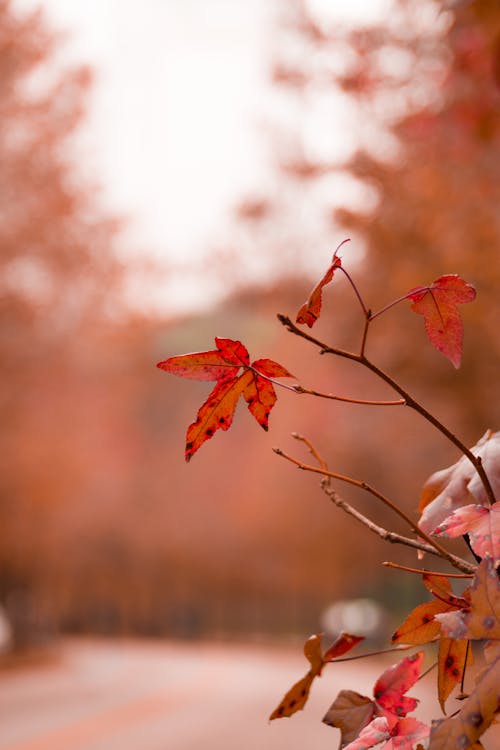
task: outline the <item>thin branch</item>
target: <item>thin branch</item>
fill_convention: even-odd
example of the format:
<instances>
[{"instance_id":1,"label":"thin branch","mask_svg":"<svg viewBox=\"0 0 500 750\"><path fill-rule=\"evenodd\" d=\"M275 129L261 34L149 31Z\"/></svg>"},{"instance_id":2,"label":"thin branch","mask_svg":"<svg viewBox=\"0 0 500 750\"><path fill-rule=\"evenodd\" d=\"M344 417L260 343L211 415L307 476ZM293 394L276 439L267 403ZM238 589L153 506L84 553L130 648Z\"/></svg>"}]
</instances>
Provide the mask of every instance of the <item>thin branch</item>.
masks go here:
<instances>
[{"instance_id":1,"label":"thin branch","mask_svg":"<svg viewBox=\"0 0 500 750\"><path fill-rule=\"evenodd\" d=\"M408 650L416 647L414 643L409 645L403 645L392 647L390 648L367 652L366 653L353 656L339 658L327 661L325 664L332 664L362 659L367 657L376 656L387 653Z\"/></svg>"},{"instance_id":2,"label":"thin branch","mask_svg":"<svg viewBox=\"0 0 500 750\"><path fill-rule=\"evenodd\" d=\"M410 297L410 293L400 297L384 306L383 308L372 314L370 314L370 321L372 321L396 305L403 301L404 301ZM413 294L418 290L412 290L411 294ZM421 289L428 289L428 287L424 287Z\"/></svg>"},{"instance_id":3,"label":"thin branch","mask_svg":"<svg viewBox=\"0 0 500 750\"><path fill-rule=\"evenodd\" d=\"M327 470L327 465L325 461L312 443L308 438L301 434L295 432L292 433L292 437L297 440L304 443L307 447L312 456L315 458L321 468Z\"/></svg>"},{"instance_id":4,"label":"thin branch","mask_svg":"<svg viewBox=\"0 0 500 750\"><path fill-rule=\"evenodd\" d=\"M440 558L443 556L434 547L418 540L395 533L379 526L365 516L344 500L338 496L334 489L325 485L322 489L336 506L340 508L357 520L382 539L391 543L404 545L436 556Z\"/></svg>"},{"instance_id":5,"label":"thin branch","mask_svg":"<svg viewBox=\"0 0 500 750\"><path fill-rule=\"evenodd\" d=\"M330 346L312 336L305 331L299 328L286 316L278 314L279 321L292 333L308 341L318 347L323 354L328 353L355 361L366 367L395 390L405 401L407 406L416 411L428 421L437 429L465 455L477 471L489 500L492 505L496 502L495 495L480 458L475 456L469 448L450 430L418 402L390 376L365 357L364 354L360 355Z\"/></svg>"},{"instance_id":6,"label":"thin branch","mask_svg":"<svg viewBox=\"0 0 500 750\"><path fill-rule=\"evenodd\" d=\"M363 331L361 344L360 351L360 357L363 357L365 352L366 343L368 331L371 320L371 311L367 309L367 312Z\"/></svg>"},{"instance_id":7,"label":"thin branch","mask_svg":"<svg viewBox=\"0 0 500 750\"><path fill-rule=\"evenodd\" d=\"M306 394L328 399L354 404L373 406L401 406L406 404L405 399L393 400L368 400L345 397L304 388L304 387L299 384L291 387L299 394Z\"/></svg>"},{"instance_id":8,"label":"thin branch","mask_svg":"<svg viewBox=\"0 0 500 750\"><path fill-rule=\"evenodd\" d=\"M412 520L409 516L390 500L377 490L365 482L333 472L328 471L325 469L307 465L288 455L278 448L273 448L274 452L278 455L286 459L295 465L300 469L330 477L353 485L365 490L381 501L408 524L412 530L438 551L439 555L448 560L451 564L464 572L471 572L471 566L465 561L455 556L450 553L430 536L418 527L417 523Z\"/></svg>"},{"instance_id":9,"label":"thin branch","mask_svg":"<svg viewBox=\"0 0 500 750\"><path fill-rule=\"evenodd\" d=\"M395 569L414 573L422 575L443 576L447 578L456 578L461 579L474 577L474 573L465 573L459 574L447 573L435 571L431 571L424 569L413 568L388 561L384 561L381 565Z\"/></svg>"},{"instance_id":10,"label":"thin branch","mask_svg":"<svg viewBox=\"0 0 500 750\"><path fill-rule=\"evenodd\" d=\"M338 270L342 271L348 280L355 293L355 294L362 309L364 317L368 320L369 315L369 311L365 304L355 283L350 275L344 267L340 265Z\"/></svg>"},{"instance_id":11,"label":"thin branch","mask_svg":"<svg viewBox=\"0 0 500 750\"><path fill-rule=\"evenodd\" d=\"M333 394L329 394L306 388L299 384L290 385L282 382L270 376L266 375L257 369L251 366L245 366L245 369L249 370L259 377L269 382L278 387L300 394L305 394L314 396L353 404L357 404L367 406L395 406L406 405L404 399L394 400L367 400L341 396Z\"/></svg>"},{"instance_id":12,"label":"thin branch","mask_svg":"<svg viewBox=\"0 0 500 750\"><path fill-rule=\"evenodd\" d=\"M418 676L417 681L423 680L422 679L424 678L436 668L438 664L437 660L421 674Z\"/></svg>"}]
</instances>

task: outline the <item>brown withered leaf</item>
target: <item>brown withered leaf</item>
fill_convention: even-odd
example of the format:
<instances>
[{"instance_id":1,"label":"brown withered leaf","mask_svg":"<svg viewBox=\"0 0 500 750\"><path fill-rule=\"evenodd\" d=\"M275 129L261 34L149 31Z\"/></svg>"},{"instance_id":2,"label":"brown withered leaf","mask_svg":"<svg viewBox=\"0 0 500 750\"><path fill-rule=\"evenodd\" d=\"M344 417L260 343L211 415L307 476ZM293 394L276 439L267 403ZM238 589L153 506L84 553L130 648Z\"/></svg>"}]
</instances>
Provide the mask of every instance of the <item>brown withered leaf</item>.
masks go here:
<instances>
[{"instance_id":1,"label":"brown withered leaf","mask_svg":"<svg viewBox=\"0 0 500 750\"><path fill-rule=\"evenodd\" d=\"M500 689L498 677L500 670L500 651L497 647L494 651L494 657L477 676L474 689L468 698L463 703L460 710L455 716L439 721L433 722L430 741L429 750L467 750L473 747L478 747L477 742L494 720L500 706Z\"/></svg>"},{"instance_id":2,"label":"brown withered leaf","mask_svg":"<svg viewBox=\"0 0 500 750\"><path fill-rule=\"evenodd\" d=\"M341 733L341 738L340 747L342 748L349 743L356 739L363 728L372 720L375 708L374 702L369 698L351 690L341 690L321 721L328 725L340 729Z\"/></svg>"},{"instance_id":3,"label":"brown withered leaf","mask_svg":"<svg viewBox=\"0 0 500 750\"><path fill-rule=\"evenodd\" d=\"M427 481L423 488L420 500L419 509L423 514L418 525L427 533L431 533L455 510L463 506L473 503L489 506L489 501L480 478L472 464L466 456L462 456L458 462L452 466L434 473ZM493 489L496 495L500 496L500 432L487 431L479 441L471 450L474 455L480 457Z\"/></svg>"},{"instance_id":4,"label":"brown withered leaf","mask_svg":"<svg viewBox=\"0 0 500 750\"><path fill-rule=\"evenodd\" d=\"M470 607L458 611L440 614L436 615L436 619L441 622L441 631L444 637L460 639L478 639L483 640L500 639L500 582L493 561L489 558L485 558L480 565L470 590Z\"/></svg>"},{"instance_id":5,"label":"brown withered leaf","mask_svg":"<svg viewBox=\"0 0 500 750\"><path fill-rule=\"evenodd\" d=\"M438 662L438 698L443 713L446 713L445 708L445 702L457 684L461 682L465 667L468 660L468 640L458 640L446 638L441 638L439 643Z\"/></svg>"},{"instance_id":6,"label":"brown withered leaf","mask_svg":"<svg viewBox=\"0 0 500 750\"><path fill-rule=\"evenodd\" d=\"M278 706L270 716L270 720L291 716L298 711L303 709L308 698L311 686L315 678L321 674L324 665L350 650L365 638L346 633L342 633L323 655L321 644L321 635L317 634L310 637L304 645L304 653L311 666L307 674L290 688Z\"/></svg>"}]
</instances>

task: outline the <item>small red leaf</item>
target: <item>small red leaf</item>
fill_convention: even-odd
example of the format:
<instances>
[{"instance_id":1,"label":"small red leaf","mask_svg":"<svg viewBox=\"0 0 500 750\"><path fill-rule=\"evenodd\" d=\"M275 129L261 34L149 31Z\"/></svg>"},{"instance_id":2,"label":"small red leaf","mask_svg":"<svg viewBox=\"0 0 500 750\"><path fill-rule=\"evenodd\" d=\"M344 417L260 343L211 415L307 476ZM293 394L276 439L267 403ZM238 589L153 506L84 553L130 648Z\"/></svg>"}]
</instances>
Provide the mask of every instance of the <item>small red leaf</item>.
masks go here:
<instances>
[{"instance_id":1,"label":"small red leaf","mask_svg":"<svg viewBox=\"0 0 500 750\"><path fill-rule=\"evenodd\" d=\"M256 360L251 366L248 351L242 343L231 339L215 338L217 349L204 352L198 352L172 357L159 363L158 367L178 376L199 380L217 380L217 384L199 410L196 421L188 427L186 442L185 457L187 462L204 442L211 438L218 429L226 430L230 427L239 397L243 395L248 404L249 410L263 428L267 431L269 414L277 399L273 384L268 378L293 377L282 365L269 359Z\"/></svg>"},{"instance_id":2,"label":"small red leaf","mask_svg":"<svg viewBox=\"0 0 500 750\"><path fill-rule=\"evenodd\" d=\"M423 315L426 331L432 344L451 361L456 368L460 367L462 353L463 325L456 305L473 301L476 295L475 288L457 275L444 275L437 279L429 287L419 287L409 291L407 297L413 301L411 308L414 312Z\"/></svg>"},{"instance_id":3,"label":"small red leaf","mask_svg":"<svg viewBox=\"0 0 500 750\"><path fill-rule=\"evenodd\" d=\"M376 702L384 711L384 715L387 716L386 711L399 717L405 716L409 712L414 710L418 704L418 700L404 695L408 689L412 687L419 677L423 659L423 652L419 652L404 659L399 663L386 670L377 681L374 687L374 697Z\"/></svg>"},{"instance_id":4,"label":"small red leaf","mask_svg":"<svg viewBox=\"0 0 500 750\"><path fill-rule=\"evenodd\" d=\"M331 661L346 653L356 646L359 643L364 640L364 636L358 636L347 633L341 633L334 643L329 647L323 656L323 662Z\"/></svg>"},{"instance_id":5,"label":"small red leaf","mask_svg":"<svg viewBox=\"0 0 500 750\"><path fill-rule=\"evenodd\" d=\"M297 313L296 322L300 324L306 324L311 328L320 316L322 303L322 292L324 287L332 281L335 272L337 268L341 267L341 259L336 255L342 244L349 240L344 240L336 249L333 255L331 264L322 278L314 288L311 293L308 299Z\"/></svg>"}]
</instances>

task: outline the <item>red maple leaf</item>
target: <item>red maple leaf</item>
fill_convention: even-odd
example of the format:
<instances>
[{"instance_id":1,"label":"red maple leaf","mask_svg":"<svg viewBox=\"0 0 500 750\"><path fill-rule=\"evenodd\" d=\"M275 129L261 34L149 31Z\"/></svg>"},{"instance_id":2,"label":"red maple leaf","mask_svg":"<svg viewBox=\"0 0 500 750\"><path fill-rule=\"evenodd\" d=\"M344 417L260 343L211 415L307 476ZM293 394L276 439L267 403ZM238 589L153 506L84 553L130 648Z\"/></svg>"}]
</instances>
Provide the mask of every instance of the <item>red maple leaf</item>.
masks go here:
<instances>
[{"instance_id":1,"label":"red maple leaf","mask_svg":"<svg viewBox=\"0 0 500 750\"><path fill-rule=\"evenodd\" d=\"M222 338L215 338L216 350L198 352L172 357L158 363L157 367L179 376L198 380L217 381L216 385L198 411L197 418L187 429L185 456L187 462L206 440L210 439L218 429L228 430L231 425L238 400L243 396L251 413L262 427L267 431L269 414L277 399L275 389L270 379L284 377L293 377L283 366L269 359L259 359L250 364L249 352L241 342Z\"/></svg>"},{"instance_id":2,"label":"red maple leaf","mask_svg":"<svg viewBox=\"0 0 500 750\"><path fill-rule=\"evenodd\" d=\"M430 286L423 286L410 290L406 297L412 300L411 310L424 316L425 328L431 343L458 368L461 362L462 353L463 327L457 305L473 301L476 295L475 288L457 275L444 275L435 280Z\"/></svg>"}]
</instances>

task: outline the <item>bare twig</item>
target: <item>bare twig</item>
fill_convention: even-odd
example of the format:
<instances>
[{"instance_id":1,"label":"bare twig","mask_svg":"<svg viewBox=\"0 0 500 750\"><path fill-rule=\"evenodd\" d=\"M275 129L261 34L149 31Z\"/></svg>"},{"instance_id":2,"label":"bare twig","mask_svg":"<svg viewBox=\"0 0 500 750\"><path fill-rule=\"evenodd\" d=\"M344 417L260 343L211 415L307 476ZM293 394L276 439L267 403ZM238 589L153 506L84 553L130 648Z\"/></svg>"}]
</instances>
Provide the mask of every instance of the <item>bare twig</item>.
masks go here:
<instances>
[{"instance_id":1,"label":"bare twig","mask_svg":"<svg viewBox=\"0 0 500 750\"><path fill-rule=\"evenodd\" d=\"M292 463L302 470L320 474L324 476L339 480L358 487L368 492L382 502L407 523L412 529L417 534L439 553L440 556L446 559L455 567L459 569L463 572L473 572L470 564L450 553L430 536L418 527L417 523L412 520L409 516L390 500L377 490L365 482L333 472L328 471L324 468L311 466L303 463L289 455L285 453L279 448L273 448L274 452Z\"/></svg>"},{"instance_id":2,"label":"bare twig","mask_svg":"<svg viewBox=\"0 0 500 750\"><path fill-rule=\"evenodd\" d=\"M332 664L357 660L372 656L376 656L387 653L392 653L392 652L408 650L416 647L414 643L409 645L402 645L389 648L372 651L357 655L353 656L337 658L324 663Z\"/></svg>"},{"instance_id":3,"label":"bare twig","mask_svg":"<svg viewBox=\"0 0 500 750\"><path fill-rule=\"evenodd\" d=\"M422 575L443 576L447 578L459 578L457 579L473 578L475 573L465 573L459 574L447 573L435 571L431 571L424 569L413 568L388 561L385 561L381 563L384 566L403 571L410 572Z\"/></svg>"}]
</instances>

